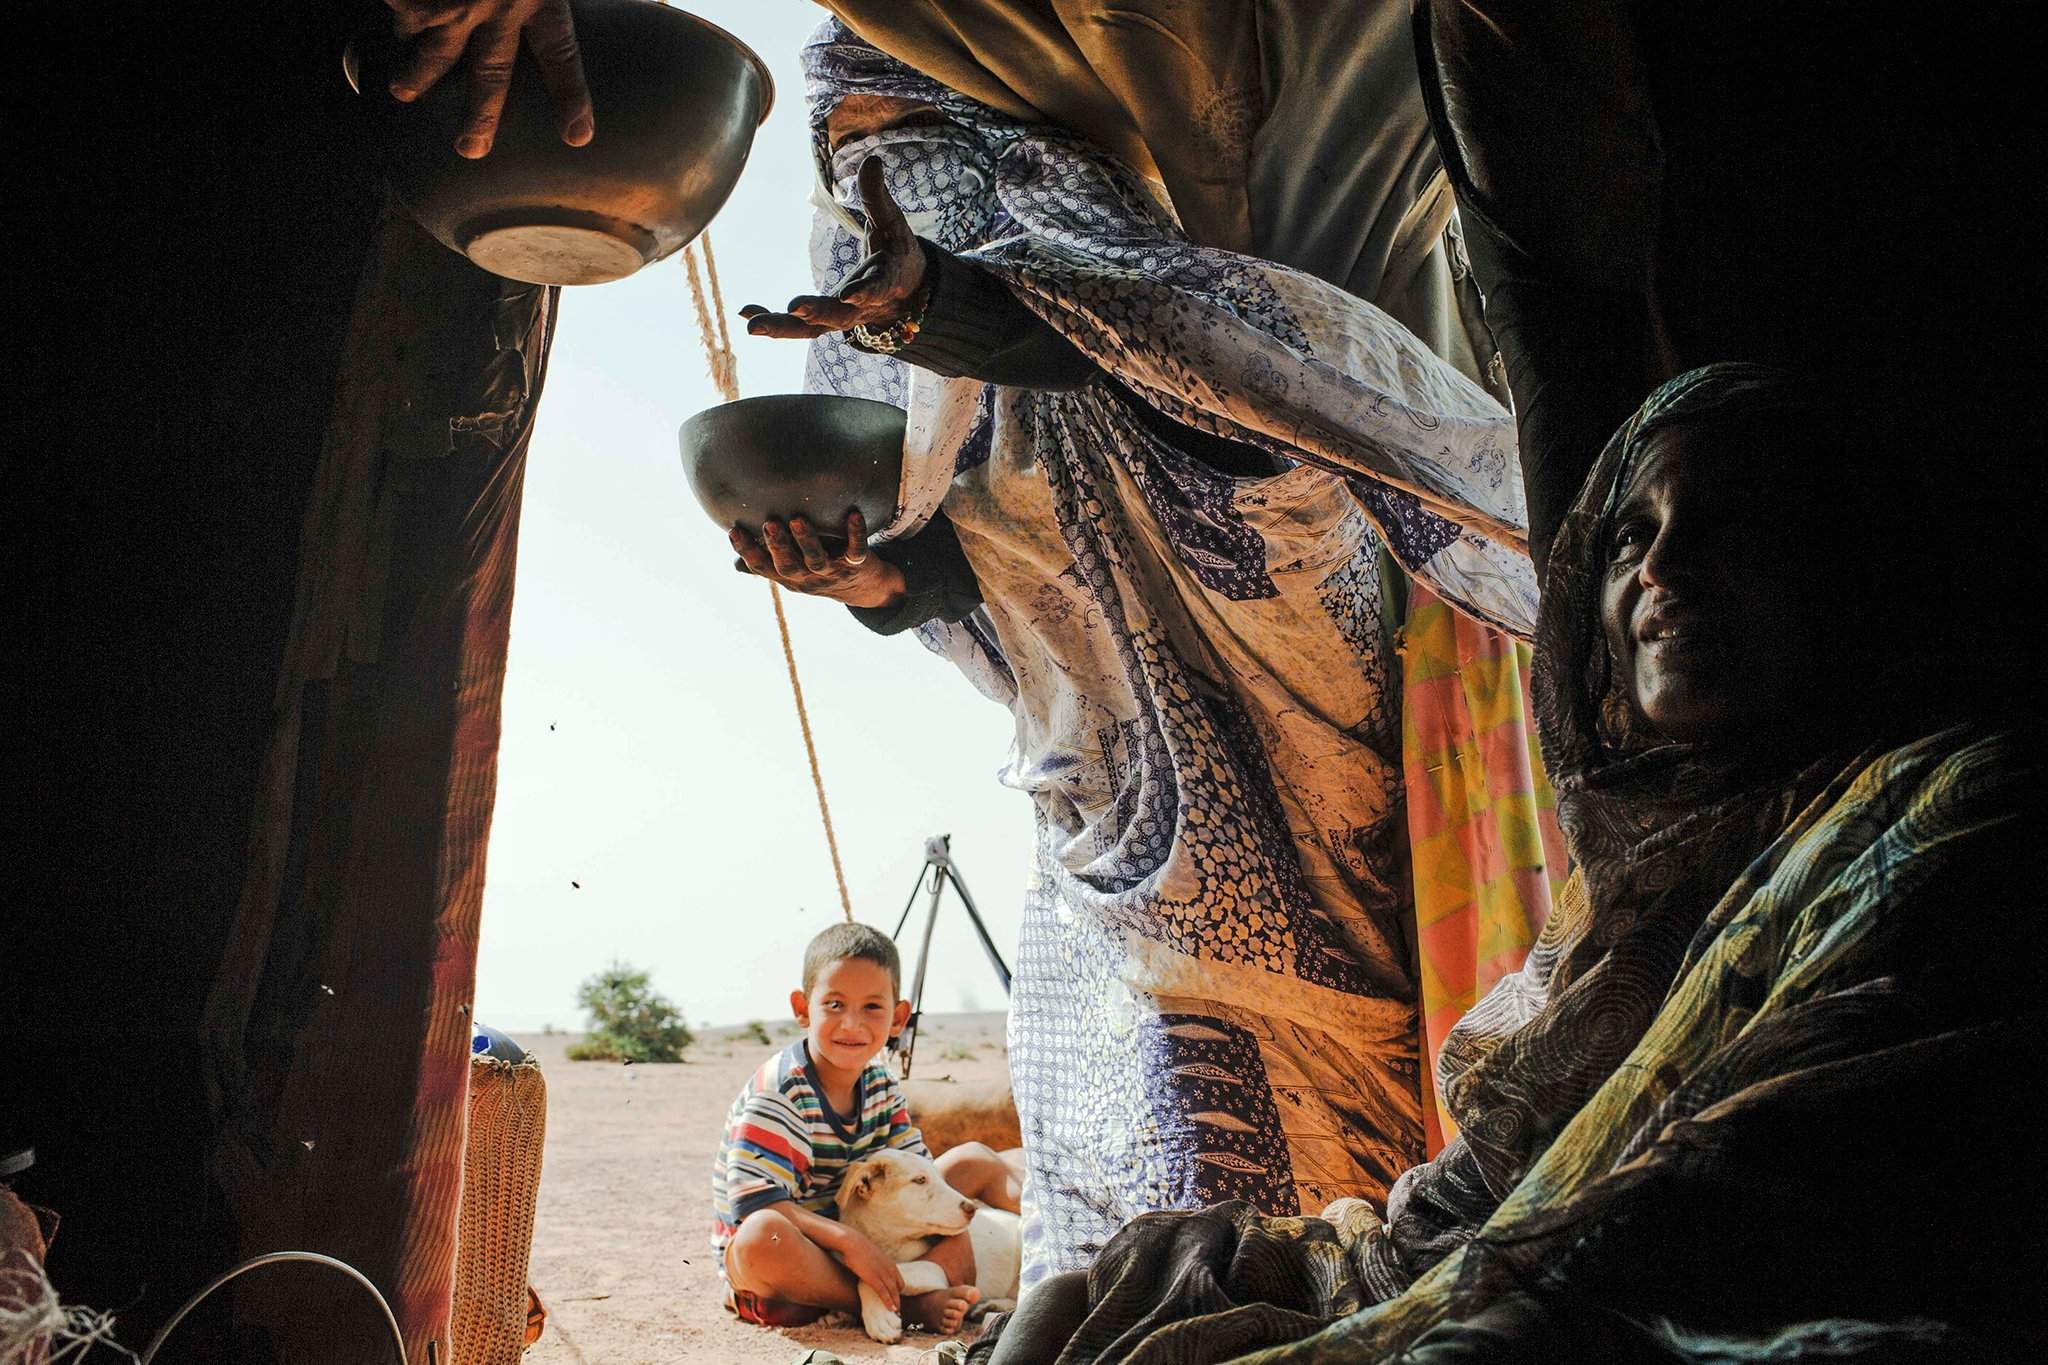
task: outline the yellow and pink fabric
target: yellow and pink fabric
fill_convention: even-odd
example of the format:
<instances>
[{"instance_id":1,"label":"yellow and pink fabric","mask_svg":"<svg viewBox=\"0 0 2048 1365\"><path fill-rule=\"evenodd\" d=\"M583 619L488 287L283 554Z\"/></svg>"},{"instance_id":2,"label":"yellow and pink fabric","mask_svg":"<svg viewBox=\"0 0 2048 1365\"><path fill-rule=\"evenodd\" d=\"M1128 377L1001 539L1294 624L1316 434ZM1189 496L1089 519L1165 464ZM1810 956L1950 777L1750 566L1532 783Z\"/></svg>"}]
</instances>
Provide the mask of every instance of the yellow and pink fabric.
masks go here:
<instances>
[{"instance_id":1,"label":"yellow and pink fabric","mask_svg":"<svg viewBox=\"0 0 2048 1365\"><path fill-rule=\"evenodd\" d=\"M1530 649L1500 631L1478 624L1411 580L1408 612L1398 643L1402 672L1402 762L1408 812L1421 990L1426 1138L1432 1156L1456 1134L1456 1126L1435 1090L1436 1055L1453 1023L1497 981L1520 967L1569 871L1552 790L1544 772L1528 703Z\"/></svg>"}]
</instances>

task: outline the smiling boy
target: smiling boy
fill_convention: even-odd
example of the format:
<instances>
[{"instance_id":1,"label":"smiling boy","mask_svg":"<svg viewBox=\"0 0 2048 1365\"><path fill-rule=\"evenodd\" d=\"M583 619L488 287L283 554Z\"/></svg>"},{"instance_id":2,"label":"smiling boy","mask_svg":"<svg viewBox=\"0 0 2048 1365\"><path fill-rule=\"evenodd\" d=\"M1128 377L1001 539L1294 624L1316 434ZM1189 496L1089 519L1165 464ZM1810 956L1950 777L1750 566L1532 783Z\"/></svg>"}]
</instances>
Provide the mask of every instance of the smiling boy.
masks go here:
<instances>
[{"instance_id":1,"label":"smiling boy","mask_svg":"<svg viewBox=\"0 0 2048 1365\"><path fill-rule=\"evenodd\" d=\"M810 1321L828 1311L860 1312L858 1285L865 1281L894 1312L942 1333L953 1333L976 1298L971 1242L964 1234L944 1240L925 1257L947 1271L951 1288L905 1297L899 1269L866 1237L837 1221L836 1195L847 1166L884 1148L929 1154L892 1075L877 1060L884 1046L909 1018L910 1006L900 995L900 966L894 943L870 926L845 923L820 932L806 949L802 987L789 998L805 1037L766 1060L733 1102L713 1174L713 1247L719 1254L729 1308L746 1321L783 1327ZM945 1152L937 1161L948 1182L964 1194L1015 1211L1018 1194L1012 1170L986 1146L972 1142Z\"/></svg>"}]
</instances>

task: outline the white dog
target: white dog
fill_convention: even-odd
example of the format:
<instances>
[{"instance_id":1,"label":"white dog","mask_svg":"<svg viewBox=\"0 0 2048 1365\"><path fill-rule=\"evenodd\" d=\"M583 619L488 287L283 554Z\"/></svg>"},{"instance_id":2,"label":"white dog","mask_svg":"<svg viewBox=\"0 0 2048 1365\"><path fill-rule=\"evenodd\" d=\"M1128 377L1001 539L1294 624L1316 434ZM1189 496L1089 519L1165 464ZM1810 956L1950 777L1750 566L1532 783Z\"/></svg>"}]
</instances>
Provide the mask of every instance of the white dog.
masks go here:
<instances>
[{"instance_id":1,"label":"white dog","mask_svg":"<svg viewBox=\"0 0 2048 1365\"><path fill-rule=\"evenodd\" d=\"M964 1232L969 1233L976 1266L975 1286L980 1296L972 1312L1001 1311L1014 1307L1021 1268L1021 1237L1019 1216L969 1200L951 1187L930 1158L891 1149L849 1166L838 1195L841 1222L868 1237L883 1253L899 1263L906 1295L948 1289L947 1275L935 1263L922 1259L938 1239ZM900 1314L890 1310L864 1281L859 1288L864 1329L872 1339L885 1343L900 1341L903 1330Z\"/></svg>"}]
</instances>

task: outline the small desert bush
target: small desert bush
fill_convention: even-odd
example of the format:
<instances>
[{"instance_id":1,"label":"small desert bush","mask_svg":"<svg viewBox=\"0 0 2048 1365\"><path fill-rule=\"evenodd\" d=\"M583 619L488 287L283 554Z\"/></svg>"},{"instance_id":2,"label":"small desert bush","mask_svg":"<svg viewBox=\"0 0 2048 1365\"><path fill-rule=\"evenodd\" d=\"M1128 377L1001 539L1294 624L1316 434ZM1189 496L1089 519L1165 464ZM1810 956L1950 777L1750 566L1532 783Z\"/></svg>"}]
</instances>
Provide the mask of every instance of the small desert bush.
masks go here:
<instances>
[{"instance_id":1,"label":"small desert bush","mask_svg":"<svg viewBox=\"0 0 2048 1365\"><path fill-rule=\"evenodd\" d=\"M760 1020L750 1020L741 1031L740 1036L745 1039L751 1040L765 1046L773 1045L774 1040Z\"/></svg>"},{"instance_id":2,"label":"small desert bush","mask_svg":"<svg viewBox=\"0 0 2048 1365\"><path fill-rule=\"evenodd\" d=\"M680 1061L693 1036L676 1005L651 988L650 973L616 960L605 969L587 978L578 989L578 1003L589 1015L586 1037L567 1051L571 1060L612 1060L635 1063Z\"/></svg>"}]
</instances>

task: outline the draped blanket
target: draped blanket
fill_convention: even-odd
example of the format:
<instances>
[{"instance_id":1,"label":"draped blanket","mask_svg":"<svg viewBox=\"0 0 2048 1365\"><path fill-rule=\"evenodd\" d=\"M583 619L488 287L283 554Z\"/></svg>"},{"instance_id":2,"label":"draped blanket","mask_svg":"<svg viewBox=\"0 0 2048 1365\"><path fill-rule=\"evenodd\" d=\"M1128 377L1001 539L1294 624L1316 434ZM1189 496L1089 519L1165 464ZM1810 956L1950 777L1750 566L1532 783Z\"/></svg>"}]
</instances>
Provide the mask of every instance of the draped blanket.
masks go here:
<instances>
[{"instance_id":1,"label":"draped blanket","mask_svg":"<svg viewBox=\"0 0 2048 1365\"><path fill-rule=\"evenodd\" d=\"M1145 402L1188 424L1273 451L1279 473L1233 479L1162 443L1109 384L1045 393L939 379L829 337L813 344L809 387L899 403L911 414L900 509L885 536L911 535L942 505L980 582L985 608L957 625L929 624L922 638L1015 714L1016 740L1003 779L1033 797L1039 835L1012 1004L1011 1064L1027 1153L1026 1281L1085 1263L1134 1214L1237 1199L1276 1215L1386 1188L1424 1154L1412 923L1405 865L1394 662L1382 609L1383 552L1470 614L1527 634L1535 607L1507 414L1373 307L1301 273L1190 244L1133 173L1059 128L1017 123L924 79L829 23L806 52L823 203L813 246L818 284L832 288L858 260L853 172L872 155L918 233L981 264ZM838 100L854 92L919 100L945 115L830 148L822 122Z\"/></svg>"},{"instance_id":2,"label":"draped blanket","mask_svg":"<svg viewBox=\"0 0 2048 1365\"><path fill-rule=\"evenodd\" d=\"M2042 965L2038 948L2000 956L2005 918L1988 912L2025 835L2017 818L2045 774L2012 737L1953 729L1849 765L1720 901L1651 1028L1497 1208L1399 1294L1386 1226L1355 1203L1324 1219L1260 1219L1241 1205L1129 1226L1090 1270L1091 1313L1059 1364L1245 1361L1290 1365L1330 1362L1470 1360L2022 1360L2043 1343L2026 1278L2043 1253L2044 1178L2018 1151L2030 1130L2018 1114L1987 1114L1981 1103L2016 1059L2042 1057L2048 1019L2015 978ZM1564 899L1546 929L1547 961L1588 934L1582 894Z\"/></svg>"}]
</instances>

